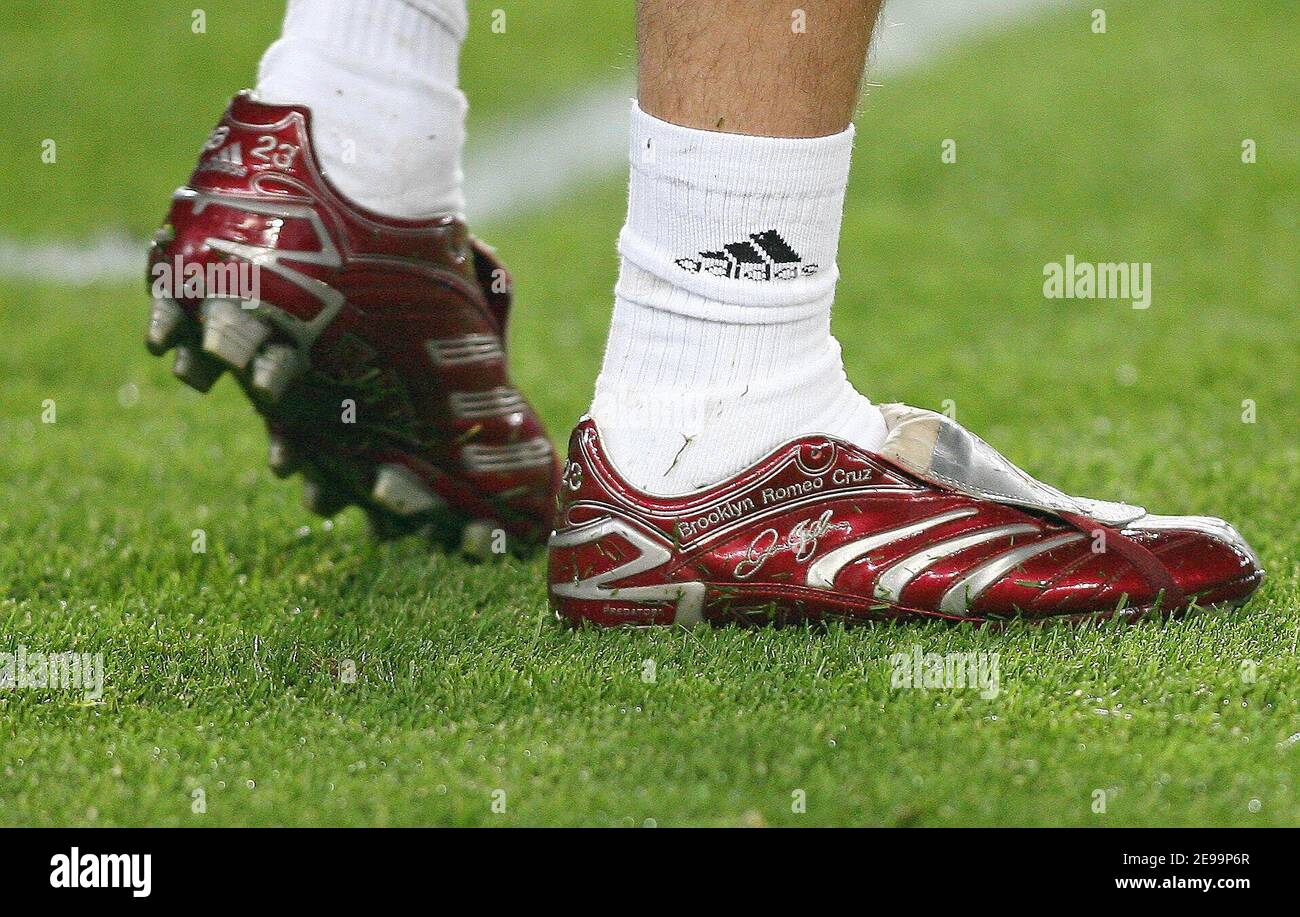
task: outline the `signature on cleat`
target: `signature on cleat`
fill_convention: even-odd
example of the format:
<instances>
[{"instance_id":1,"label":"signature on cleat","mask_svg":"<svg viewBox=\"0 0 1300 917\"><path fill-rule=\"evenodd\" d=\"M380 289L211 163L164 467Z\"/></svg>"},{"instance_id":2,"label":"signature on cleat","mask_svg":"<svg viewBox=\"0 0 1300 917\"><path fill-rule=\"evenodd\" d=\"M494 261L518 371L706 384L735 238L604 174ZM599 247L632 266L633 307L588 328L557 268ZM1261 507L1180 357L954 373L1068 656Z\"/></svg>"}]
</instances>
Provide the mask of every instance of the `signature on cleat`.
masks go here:
<instances>
[{"instance_id":1,"label":"signature on cleat","mask_svg":"<svg viewBox=\"0 0 1300 917\"><path fill-rule=\"evenodd\" d=\"M733 572L738 578L747 579L759 571L770 557L783 552L791 552L797 562L806 562L815 554L821 538L832 531L852 532L849 523L832 523L833 510L827 510L818 517L801 520L792 527L785 539L781 539L776 529L770 528L762 530L752 541L743 560L738 562Z\"/></svg>"}]
</instances>

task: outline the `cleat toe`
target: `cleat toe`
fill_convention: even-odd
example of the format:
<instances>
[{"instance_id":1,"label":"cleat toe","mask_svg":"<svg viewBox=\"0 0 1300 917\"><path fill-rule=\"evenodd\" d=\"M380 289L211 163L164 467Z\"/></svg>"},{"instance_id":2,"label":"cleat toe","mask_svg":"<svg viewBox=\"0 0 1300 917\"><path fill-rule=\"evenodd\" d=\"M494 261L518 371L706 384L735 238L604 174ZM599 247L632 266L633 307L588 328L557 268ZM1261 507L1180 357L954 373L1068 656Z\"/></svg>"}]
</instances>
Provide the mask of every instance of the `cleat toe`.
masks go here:
<instances>
[{"instance_id":1,"label":"cleat toe","mask_svg":"<svg viewBox=\"0 0 1300 917\"><path fill-rule=\"evenodd\" d=\"M177 346L173 374L181 381L200 392L208 392L224 370L224 366L214 359L188 345Z\"/></svg>"},{"instance_id":2,"label":"cleat toe","mask_svg":"<svg viewBox=\"0 0 1300 917\"><path fill-rule=\"evenodd\" d=\"M429 512L445 505L443 500L431 491L412 470L400 464L384 464L378 468L371 498L381 506L400 516L406 517Z\"/></svg>"},{"instance_id":3,"label":"cleat toe","mask_svg":"<svg viewBox=\"0 0 1300 917\"><path fill-rule=\"evenodd\" d=\"M160 356L177 343L185 326L186 317L183 309L172 299L155 298L152 305L148 329L146 335L146 345L149 351L156 356Z\"/></svg>"},{"instance_id":4,"label":"cleat toe","mask_svg":"<svg viewBox=\"0 0 1300 917\"><path fill-rule=\"evenodd\" d=\"M228 299L209 299L202 304L203 327L203 350L238 370L243 370L272 331L270 327L241 307L237 301Z\"/></svg>"}]
</instances>

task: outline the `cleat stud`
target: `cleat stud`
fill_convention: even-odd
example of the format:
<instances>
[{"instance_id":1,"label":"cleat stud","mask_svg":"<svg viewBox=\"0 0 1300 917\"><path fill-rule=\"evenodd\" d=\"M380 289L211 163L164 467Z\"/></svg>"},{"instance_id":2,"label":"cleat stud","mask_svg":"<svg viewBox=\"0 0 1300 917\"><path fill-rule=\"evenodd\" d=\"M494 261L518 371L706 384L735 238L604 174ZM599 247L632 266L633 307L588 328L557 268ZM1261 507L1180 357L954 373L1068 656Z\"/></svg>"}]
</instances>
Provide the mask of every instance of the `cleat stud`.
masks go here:
<instances>
[{"instance_id":1,"label":"cleat stud","mask_svg":"<svg viewBox=\"0 0 1300 917\"><path fill-rule=\"evenodd\" d=\"M272 434L268 446L268 463L273 473L280 478L285 478L293 474L301 466L298 458L292 447L280 436Z\"/></svg>"},{"instance_id":2,"label":"cleat stud","mask_svg":"<svg viewBox=\"0 0 1300 917\"><path fill-rule=\"evenodd\" d=\"M424 482L411 470L405 466L397 464L385 464L378 468L372 494L374 502L400 516L407 517L432 511L443 507L446 503L430 490Z\"/></svg>"},{"instance_id":3,"label":"cleat stud","mask_svg":"<svg viewBox=\"0 0 1300 917\"><path fill-rule=\"evenodd\" d=\"M379 541L393 541L417 533L422 529L420 525L398 517L382 509L367 507L366 513L372 535Z\"/></svg>"},{"instance_id":4,"label":"cleat stud","mask_svg":"<svg viewBox=\"0 0 1300 917\"><path fill-rule=\"evenodd\" d=\"M493 548L494 534L501 527L489 520L479 519L470 522L462 529L460 550L464 555L475 560L488 560L494 556Z\"/></svg>"},{"instance_id":5,"label":"cleat stud","mask_svg":"<svg viewBox=\"0 0 1300 917\"><path fill-rule=\"evenodd\" d=\"M253 359L251 385L252 389L264 398L272 402L278 401L295 377L300 373L301 369L298 352L295 348L282 344L269 344Z\"/></svg>"},{"instance_id":6,"label":"cleat stud","mask_svg":"<svg viewBox=\"0 0 1300 917\"><path fill-rule=\"evenodd\" d=\"M181 381L200 392L207 393L225 369L221 363L187 345L177 346L173 374Z\"/></svg>"},{"instance_id":7,"label":"cleat stud","mask_svg":"<svg viewBox=\"0 0 1300 917\"><path fill-rule=\"evenodd\" d=\"M400 537L402 533L400 527L382 512L367 507L365 511L367 517L371 533L374 538L381 541L389 541Z\"/></svg>"},{"instance_id":8,"label":"cleat stud","mask_svg":"<svg viewBox=\"0 0 1300 917\"><path fill-rule=\"evenodd\" d=\"M326 517L331 517L348 505L349 501L342 495L328 486L312 478L308 478L304 482L302 500L303 506L311 512Z\"/></svg>"},{"instance_id":9,"label":"cleat stud","mask_svg":"<svg viewBox=\"0 0 1300 917\"><path fill-rule=\"evenodd\" d=\"M238 370L243 370L272 331L270 327L241 307L237 301L228 299L210 299L204 301L201 307L203 322L203 350Z\"/></svg>"},{"instance_id":10,"label":"cleat stud","mask_svg":"<svg viewBox=\"0 0 1300 917\"><path fill-rule=\"evenodd\" d=\"M146 338L146 345L149 351L156 356L160 356L176 344L184 329L186 318L184 310L172 299L155 298L152 304Z\"/></svg>"}]
</instances>

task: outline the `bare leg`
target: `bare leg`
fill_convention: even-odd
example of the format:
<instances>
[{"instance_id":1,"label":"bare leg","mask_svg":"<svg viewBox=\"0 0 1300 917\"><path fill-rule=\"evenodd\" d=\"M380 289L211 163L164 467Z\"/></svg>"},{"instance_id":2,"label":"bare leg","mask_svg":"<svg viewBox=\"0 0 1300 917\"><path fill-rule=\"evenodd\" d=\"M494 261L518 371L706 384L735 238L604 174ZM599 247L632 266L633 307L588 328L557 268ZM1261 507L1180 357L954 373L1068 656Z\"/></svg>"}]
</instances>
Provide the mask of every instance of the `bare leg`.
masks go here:
<instances>
[{"instance_id":1,"label":"bare leg","mask_svg":"<svg viewBox=\"0 0 1300 917\"><path fill-rule=\"evenodd\" d=\"M638 7L639 99L642 111L674 124L701 129L771 137L820 137L845 130L857 103L868 45L882 0L803 0L795 10L790 3L747 0L715 0L705 3L688 0L642 0Z\"/></svg>"}]
</instances>

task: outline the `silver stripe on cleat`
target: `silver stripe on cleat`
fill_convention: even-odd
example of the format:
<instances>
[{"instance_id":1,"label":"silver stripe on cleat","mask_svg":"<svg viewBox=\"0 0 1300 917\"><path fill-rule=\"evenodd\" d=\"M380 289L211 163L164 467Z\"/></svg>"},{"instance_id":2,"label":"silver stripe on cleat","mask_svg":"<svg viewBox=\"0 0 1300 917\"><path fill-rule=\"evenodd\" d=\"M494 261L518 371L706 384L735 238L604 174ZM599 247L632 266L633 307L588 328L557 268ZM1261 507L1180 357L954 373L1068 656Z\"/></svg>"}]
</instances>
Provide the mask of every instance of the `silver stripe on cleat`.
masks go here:
<instances>
[{"instance_id":1,"label":"silver stripe on cleat","mask_svg":"<svg viewBox=\"0 0 1300 917\"><path fill-rule=\"evenodd\" d=\"M550 465L553 460L550 442L543 437L536 437L521 443L503 446L494 446L474 444L465 446L463 450L463 460L466 468L473 472L503 472Z\"/></svg>"},{"instance_id":2,"label":"silver stripe on cleat","mask_svg":"<svg viewBox=\"0 0 1300 917\"><path fill-rule=\"evenodd\" d=\"M525 404L522 394L512 388L499 386L489 390L474 392L452 392L449 397L451 407L456 416L463 419L476 419L506 415L524 410Z\"/></svg>"},{"instance_id":3,"label":"silver stripe on cleat","mask_svg":"<svg viewBox=\"0 0 1300 917\"><path fill-rule=\"evenodd\" d=\"M1034 556L1084 539L1085 535L1075 532L1060 535L1037 542L1010 549L980 565L968 573L945 593L939 605L940 612L961 615L966 614L970 604L990 586L1008 572Z\"/></svg>"},{"instance_id":4,"label":"silver stripe on cleat","mask_svg":"<svg viewBox=\"0 0 1300 917\"><path fill-rule=\"evenodd\" d=\"M226 368L218 361L188 345L177 346L173 370L173 374L184 383L201 392L208 392Z\"/></svg>"},{"instance_id":5,"label":"silver stripe on cleat","mask_svg":"<svg viewBox=\"0 0 1300 917\"><path fill-rule=\"evenodd\" d=\"M1028 524L1010 524L982 530L936 543L893 564L878 577L874 591L875 597L882 601L897 603L904 588L916 577L940 560L984 543L1019 534L1027 534L1039 531L1036 526Z\"/></svg>"},{"instance_id":6,"label":"silver stripe on cleat","mask_svg":"<svg viewBox=\"0 0 1300 917\"><path fill-rule=\"evenodd\" d=\"M425 341L425 346L433 361L440 366L450 366L504 359L504 355L499 338L490 334L468 334L463 336L441 339L432 339Z\"/></svg>"},{"instance_id":7,"label":"silver stripe on cleat","mask_svg":"<svg viewBox=\"0 0 1300 917\"><path fill-rule=\"evenodd\" d=\"M414 471L400 464L391 463L382 465L378 468L371 498L382 507L401 516L411 516L431 511L445 505L444 501L430 490Z\"/></svg>"},{"instance_id":8,"label":"silver stripe on cleat","mask_svg":"<svg viewBox=\"0 0 1300 917\"><path fill-rule=\"evenodd\" d=\"M270 401L278 401L290 384L305 367L296 348L284 344L272 343L263 348L252 361L251 386L254 390Z\"/></svg>"},{"instance_id":9,"label":"silver stripe on cleat","mask_svg":"<svg viewBox=\"0 0 1300 917\"><path fill-rule=\"evenodd\" d=\"M271 328L240 306L238 301L231 299L208 299L201 304L201 313L203 320L203 349L239 371L244 369L271 332Z\"/></svg>"},{"instance_id":10,"label":"silver stripe on cleat","mask_svg":"<svg viewBox=\"0 0 1300 917\"><path fill-rule=\"evenodd\" d=\"M159 357L173 346L179 338L186 320L185 312L174 300L163 298L155 298L151 308L149 324L146 336L146 344L150 352Z\"/></svg>"},{"instance_id":11,"label":"silver stripe on cleat","mask_svg":"<svg viewBox=\"0 0 1300 917\"><path fill-rule=\"evenodd\" d=\"M947 512L892 529L885 530L840 546L819 559L809 567L806 580L808 586L826 589L832 588L835 578L844 567L874 550L894 542L909 538L941 524L977 514L978 508L966 508Z\"/></svg>"}]
</instances>

